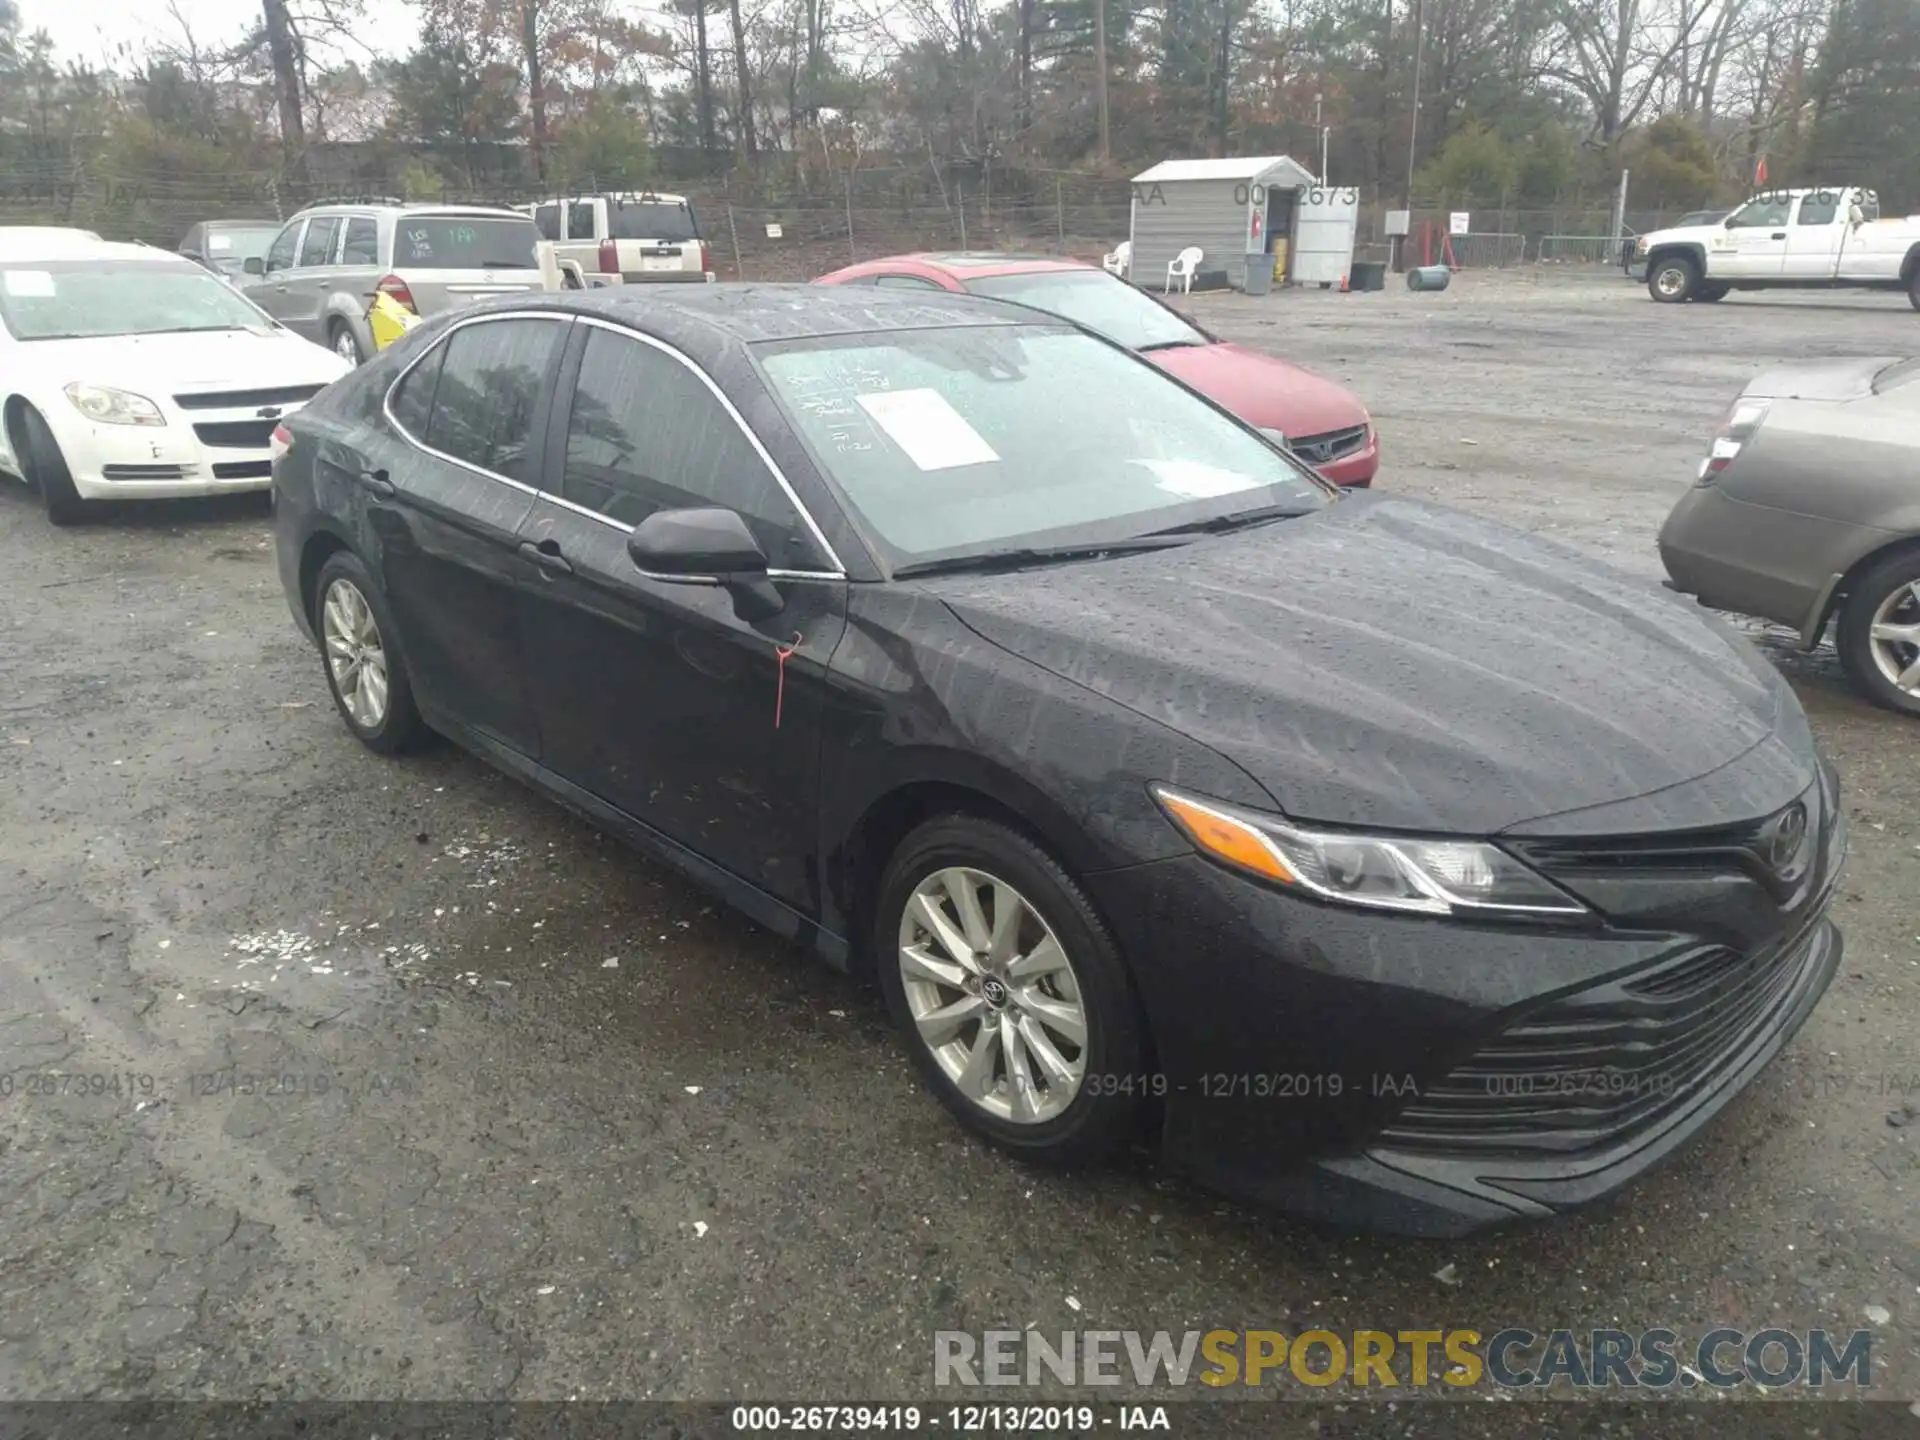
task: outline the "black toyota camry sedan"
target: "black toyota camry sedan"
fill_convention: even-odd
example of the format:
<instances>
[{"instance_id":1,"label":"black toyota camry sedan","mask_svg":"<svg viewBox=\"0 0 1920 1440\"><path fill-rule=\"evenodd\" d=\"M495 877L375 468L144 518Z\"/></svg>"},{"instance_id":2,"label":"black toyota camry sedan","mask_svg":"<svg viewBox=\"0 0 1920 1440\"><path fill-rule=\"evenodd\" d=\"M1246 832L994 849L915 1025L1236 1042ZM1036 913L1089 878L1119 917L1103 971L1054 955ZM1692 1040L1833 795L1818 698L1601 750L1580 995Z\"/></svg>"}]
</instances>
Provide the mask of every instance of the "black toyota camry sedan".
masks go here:
<instances>
[{"instance_id":1,"label":"black toyota camry sedan","mask_svg":"<svg viewBox=\"0 0 1920 1440\"><path fill-rule=\"evenodd\" d=\"M1386 492L1341 495L1263 436L1127 351L1056 318L978 298L813 287L718 286L679 293L575 292L494 302L428 323L291 417L275 439L279 571L347 726L373 751L394 753L437 731L707 884L757 921L877 983L926 1082L960 1121L1020 1156L1082 1162L1143 1140L1205 1184L1356 1225L1440 1235L1567 1209L1619 1188L1688 1140L1756 1074L1816 1005L1841 955L1828 907L1845 848L1837 788L1791 692L1750 646L1695 607L1562 548Z\"/></svg>"}]
</instances>

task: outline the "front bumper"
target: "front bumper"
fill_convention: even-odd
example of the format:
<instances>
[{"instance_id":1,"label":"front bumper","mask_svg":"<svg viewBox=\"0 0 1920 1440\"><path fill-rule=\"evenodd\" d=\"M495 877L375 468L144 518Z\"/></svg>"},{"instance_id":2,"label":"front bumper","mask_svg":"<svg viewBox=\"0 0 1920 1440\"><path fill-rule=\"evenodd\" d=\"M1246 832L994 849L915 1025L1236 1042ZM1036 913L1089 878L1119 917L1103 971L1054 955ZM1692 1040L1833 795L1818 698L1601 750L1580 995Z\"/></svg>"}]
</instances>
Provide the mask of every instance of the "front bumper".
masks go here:
<instances>
[{"instance_id":1,"label":"front bumper","mask_svg":"<svg viewBox=\"0 0 1920 1440\"><path fill-rule=\"evenodd\" d=\"M1825 915L1845 847L1838 824L1826 834L1819 878L1799 912L1748 951L1721 950L1701 936L1649 926L1573 930L1474 925L1311 904L1239 878L1195 855L1087 877L1089 888L1128 950L1155 1042L1154 1070L1143 1090L1162 1095L1161 1155L1168 1166L1228 1194L1353 1227L1417 1236L1454 1236L1585 1205L1627 1185L1683 1146L1739 1092L1795 1032L1825 990L1840 960L1842 937ZM1649 1053L1665 1068L1647 1074Z\"/></svg>"},{"instance_id":2,"label":"front bumper","mask_svg":"<svg viewBox=\"0 0 1920 1440\"><path fill-rule=\"evenodd\" d=\"M1380 449L1377 431L1370 426L1366 442L1362 448L1350 454L1314 467L1323 478L1343 486L1361 488L1369 487L1379 468L1380 460Z\"/></svg>"},{"instance_id":3,"label":"front bumper","mask_svg":"<svg viewBox=\"0 0 1920 1440\"><path fill-rule=\"evenodd\" d=\"M250 412L243 420L212 412L177 412L167 407L168 423L163 426L100 425L50 405L43 411L71 474L76 492L85 500L184 498L265 490L271 485L271 457L268 438L276 420L260 420ZM215 443L203 438L202 431L217 437Z\"/></svg>"}]
</instances>

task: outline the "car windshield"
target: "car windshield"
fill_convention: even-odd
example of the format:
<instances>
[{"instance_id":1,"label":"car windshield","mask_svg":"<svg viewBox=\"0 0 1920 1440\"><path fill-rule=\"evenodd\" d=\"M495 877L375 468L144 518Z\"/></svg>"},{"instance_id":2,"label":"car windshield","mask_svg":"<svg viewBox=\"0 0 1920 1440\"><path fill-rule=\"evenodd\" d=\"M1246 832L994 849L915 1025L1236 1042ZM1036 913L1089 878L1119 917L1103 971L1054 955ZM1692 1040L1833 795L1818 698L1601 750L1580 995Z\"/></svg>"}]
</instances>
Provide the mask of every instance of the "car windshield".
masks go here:
<instances>
[{"instance_id":1,"label":"car windshield","mask_svg":"<svg viewBox=\"0 0 1920 1440\"><path fill-rule=\"evenodd\" d=\"M209 228L202 247L208 260L226 270L240 272L246 259L265 256L280 229L277 224L257 227L225 227Z\"/></svg>"},{"instance_id":2,"label":"car windshield","mask_svg":"<svg viewBox=\"0 0 1920 1440\"><path fill-rule=\"evenodd\" d=\"M615 199L609 205L613 238L681 242L699 239L693 214L685 202L668 202Z\"/></svg>"},{"instance_id":3,"label":"car windshield","mask_svg":"<svg viewBox=\"0 0 1920 1440\"><path fill-rule=\"evenodd\" d=\"M1298 514L1329 504L1332 490L1303 466L1145 363L1089 334L1054 325L1008 325L916 330L782 341L760 346L758 354L778 401L895 572L1040 550L1091 549L1254 514Z\"/></svg>"},{"instance_id":4,"label":"car windshield","mask_svg":"<svg viewBox=\"0 0 1920 1440\"><path fill-rule=\"evenodd\" d=\"M172 263L149 264L121 261L39 261L0 267L0 317L10 334L23 341L220 330L267 329L272 323L229 285L189 262L178 260Z\"/></svg>"},{"instance_id":5,"label":"car windshield","mask_svg":"<svg viewBox=\"0 0 1920 1440\"><path fill-rule=\"evenodd\" d=\"M402 215L396 223L395 267L416 270L479 270L538 269L538 230L530 217Z\"/></svg>"},{"instance_id":6,"label":"car windshield","mask_svg":"<svg viewBox=\"0 0 1920 1440\"><path fill-rule=\"evenodd\" d=\"M1172 311L1120 279L1098 270L1056 270L973 278L964 281L968 292L1025 304L1071 320L1134 350L1210 344L1206 336Z\"/></svg>"}]
</instances>

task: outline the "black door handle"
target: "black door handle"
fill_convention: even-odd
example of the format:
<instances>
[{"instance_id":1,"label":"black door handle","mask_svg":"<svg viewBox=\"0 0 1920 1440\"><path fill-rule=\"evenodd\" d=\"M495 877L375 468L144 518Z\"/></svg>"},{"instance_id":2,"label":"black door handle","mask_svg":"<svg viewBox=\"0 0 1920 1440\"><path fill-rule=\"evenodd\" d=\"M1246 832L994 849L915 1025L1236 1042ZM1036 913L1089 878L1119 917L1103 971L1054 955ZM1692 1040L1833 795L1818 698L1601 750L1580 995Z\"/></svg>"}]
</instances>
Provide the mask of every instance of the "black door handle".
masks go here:
<instances>
[{"instance_id":1,"label":"black door handle","mask_svg":"<svg viewBox=\"0 0 1920 1440\"><path fill-rule=\"evenodd\" d=\"M392 498L397 492L384 469L358 471L354 477L365 488L380 498Z\"/></svg>"},{"instance_id":2,"label":"black door handle","mask_svg":"<svg viewBox=\"0 0 1920 1440\"><path fill-rule=\"evenodd\" d=\"M545 574L572 574L573 568L560 552L556 542L549 540L538 543L524 542L518 546L518 553L541 569Z\"/></svg>"},{"instance_id":3,"label":"black door handle","mask_svg":"<svg viewBox=\"0 0 1920 1440\"><path fill-rule=\"evenodd\" d=\"M1770 238L1777 240L1783 240L1787 238L1786 232L1773 232Z\"/></svg>"}]
</instances>

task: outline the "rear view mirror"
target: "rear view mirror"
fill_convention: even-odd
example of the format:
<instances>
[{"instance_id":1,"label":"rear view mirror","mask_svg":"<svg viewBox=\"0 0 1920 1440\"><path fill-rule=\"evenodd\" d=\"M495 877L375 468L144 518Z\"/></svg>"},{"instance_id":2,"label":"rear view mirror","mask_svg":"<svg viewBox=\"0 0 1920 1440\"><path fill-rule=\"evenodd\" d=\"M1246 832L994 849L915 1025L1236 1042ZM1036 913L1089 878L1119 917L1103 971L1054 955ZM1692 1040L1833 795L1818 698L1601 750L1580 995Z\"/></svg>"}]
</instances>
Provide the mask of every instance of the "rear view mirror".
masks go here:
<instances>
[{"instance_id":1,"label":"rear view mirror","mask_svg":"<svg viewBox=\"0 0 1920 1440\"><path fill-rule=\"evenodd\" d=\"M768 577L768 558L737 511L715 507L660 510L644 519L628 539L628 554L637 568L652 578L685 583L722 584L732 595L737 615L750 622L768 618L784 610L784 599Z\"/></svg>"},{"instance_id":2,"label":"rear view mirror","mask_svg":"<svg viewBox=\"0 0 1920 1440\"><path fill-rule=\"evenodd\" d=\"M262 275L266 272L263 258L258 256L249 256L243 262L243 272L249 275Z\"/></svg>"}]
</instances>

